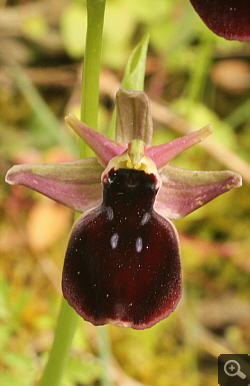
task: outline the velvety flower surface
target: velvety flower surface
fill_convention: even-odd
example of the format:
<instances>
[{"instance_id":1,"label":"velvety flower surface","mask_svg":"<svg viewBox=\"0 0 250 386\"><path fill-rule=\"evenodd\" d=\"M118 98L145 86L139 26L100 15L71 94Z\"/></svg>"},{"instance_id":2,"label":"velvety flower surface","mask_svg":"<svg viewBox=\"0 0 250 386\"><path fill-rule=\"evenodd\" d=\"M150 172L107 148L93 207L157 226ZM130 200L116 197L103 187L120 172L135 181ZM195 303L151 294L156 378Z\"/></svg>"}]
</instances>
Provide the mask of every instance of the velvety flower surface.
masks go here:
<instances>
[{"instance_id":1,"label":"velvety flower surface","mask_svg":"<svg viewBox=\"0 0 250 386\"><path fill-rule=\"evenodd\" d=\"M170 166L169 162L178 154L206 138L212 131L209 125L198 131L159 146L151 146L153 128L148 98L144 92L120 89L117 94L117 111L116 142L91 129L72 115L65 118L68 123L95 152L97 158L89 158L70 162L50 164L20 165L12 167L5 178L8 183L25 185L83 214L74 225L66 253L63 271L62 286L64 296L72 307L86 320L98 325L108 323L140 329L148 328L169 315L176 308L181 296L181 272L179 243L176 229L170 220L182 218L219 195L241 185L241 176L230 171L212 172L191 171Z\"/></svg>"},{"instance_id":2,"label":"velvety flower surface","mask_svg":"<svg viewBox=\"0 0 250 386\"><path fill-rule=\"evenodd\" d=\"M190 0L194 8L206 25L214 32L218 35L230 40L249 41L250 39L250 4L249 0Z\"/></svg>"}]
</instances>

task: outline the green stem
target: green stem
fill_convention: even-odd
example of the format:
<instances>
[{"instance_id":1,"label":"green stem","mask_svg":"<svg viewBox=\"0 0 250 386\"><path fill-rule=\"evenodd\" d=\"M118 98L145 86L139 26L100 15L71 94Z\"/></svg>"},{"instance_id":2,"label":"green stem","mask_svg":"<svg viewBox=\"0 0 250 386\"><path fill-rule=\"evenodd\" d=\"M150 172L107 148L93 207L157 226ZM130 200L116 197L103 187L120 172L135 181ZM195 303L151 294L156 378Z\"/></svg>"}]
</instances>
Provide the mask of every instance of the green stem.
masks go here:
<instances>
[{"instance_id":1,"label":"green stem","mask_svg":"<svg viewBox=\"0 0 250 386\"><path fill-rule=\"evenodd\" d=\"M102 39L105 5L105 0L87 0L87 6L88 22L86 44L86 48L84 60L84 64L82 84L82 95L81 116L81 120L92 128L97 129L98 114L99 92L100 59L101 57ZM86 157L92 155L90 149L84 146L80 148L80 155Z\"/></svg>"},{"instance_id":2,"label":"green stem","mask_svg":"<svg viewBox=\"0 0 250 386\"><path fill-rule=\"evenodd\" d=\"M100 64L104 15L105 7L105 0L87 0L88 26L87 30L86 51L84 61L84 65L82 85L82 95L81 116L81 120L92 128L97 130L98 120L99 86ZM107 326L98 327L99 343L99 355L103 362L104 366L104 373L101 382L102 386L111 386L112 384L109 374L109 366L111 359L110 347ZM82 146L80 146L80 157L88 157L93 155L93 153L82 141Z\"/></svg>"},{"instance_id":3,"label":"green stem","mask_svg":"<svg viewBox=\"0 0 250 386\"><path fill-rule=\"evenodd\" d=\"M99 356L103 363L104 369L103 376L101 380L101 386L112 386L113 384L110 378L110 368L112 361L111 344L110 346L109 332L108 327L109 326L106 325L98 327L99 347Z\"/></svg>"},{"instance_id":4,"label":"green stem","mask_svg":"<svg viewBox=\"0 0 250 386\"><path fill-rule=\"evenodd\" d=\"M61 307L58 319L57 327L55 333L53 345L50 354L49 360L46 367L41 381L40 386L49 386L47 385L55 386L59 385L64 371L67 365L70 352L71 348L72 340L77 326L78 316L74 309L68 305L68 303L63 297Z\"/></svg>"},{"instance_id":5,"label":"green stem","mask_svg":"<svg viewBox=\"0 0 250 386\"><path fill-rule=\"evenodd\" d=\"M99 81L101 53L103 26L105 6L105 0L87 0L87 8L88 26L87 30L82 87L81 120L93 128L97 129L99 91ZM68 305L67 301L63 299L62 301L52 349L51 350L48 362L41 381L40 386L59 386L65 368L69 359L71 345L77 324L78 316L73 308ZM79 150L81 159L89 154L82 139L79 143ZM76 219L80 215L76 213Z\"/></svg>"}]
</instances>

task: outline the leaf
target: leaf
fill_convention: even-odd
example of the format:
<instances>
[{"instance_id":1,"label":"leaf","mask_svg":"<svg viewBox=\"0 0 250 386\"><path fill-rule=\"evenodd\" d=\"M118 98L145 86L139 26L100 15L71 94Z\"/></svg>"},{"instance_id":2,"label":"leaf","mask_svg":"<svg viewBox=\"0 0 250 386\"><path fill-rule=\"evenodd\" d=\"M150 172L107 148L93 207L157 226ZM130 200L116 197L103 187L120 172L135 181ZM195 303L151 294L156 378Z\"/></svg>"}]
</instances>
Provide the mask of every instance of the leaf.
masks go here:
<instances>
[{"instance_id":1,"label":"leaf","mask_svg":"<svg viewBox=\"0 0 250 386\"><path fill-rule=\"evenodd\" d=\"M139 91L143 91L144 87L144 83L146 62L148 46L149 38L149 34L146 34L134 49L131 54L128 60L127 66L126 66L123 80L122 85L124 89L128 91L131 89ZM111 138L115 138L116 117L117 111L115 106L111 120L109 128L108 137Z\"/></svg>"},{"instance_id":2,"label":"leaf","mask_svg":"<svg viewBox=\"0 0 250 386\"><path fill-rule=\"evenodd\" d=\"M142 91L144 88L144 84L145 72L147 52L149 39L149 34L146 34L132 52L131 57L130 55L125 71L122 85L128 92L131 88L134 90Z\"/></svg>"}]
</instances>

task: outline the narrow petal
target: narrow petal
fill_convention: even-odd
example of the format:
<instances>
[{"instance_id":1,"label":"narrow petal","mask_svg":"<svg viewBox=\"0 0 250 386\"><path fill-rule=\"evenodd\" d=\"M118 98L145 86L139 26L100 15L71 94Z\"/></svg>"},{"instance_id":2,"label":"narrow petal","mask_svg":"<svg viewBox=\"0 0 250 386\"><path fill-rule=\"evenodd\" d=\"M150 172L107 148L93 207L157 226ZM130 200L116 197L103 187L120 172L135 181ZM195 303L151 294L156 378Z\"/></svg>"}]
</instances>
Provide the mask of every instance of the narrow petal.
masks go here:
<instances>
[{"instance_id":1,"label":"narrow petal","mask_svg":"<svg viewBox=\"0 0 250 386\"><path fill-rule=\"evenodd\" d=\"M10 184L16 184L23 185L32 189L79 212L83 212L100 204L102 197L102 193L101 176L103 169L99 164L95 158L87 158L82 160L60 163L36 164L26 164L13 166L8 172L6 176L6 181Z\"/></svg>"},{"instance_id":2,"label":"narrow petal","mask_svg":"<svg viewBox=\"0 0 250 386\"><path fill-rule=\"evenodd\" d=\"M250 39L250 25L249 21L250 9L250 5L249 0L190 0L194 8L204 22L212 31L218 35L230 40L249 41Z\"/></svg>"},{"instance_id":3,"label":"narrow petal","mask_svg":"<svg viewBox=\"0 0 250 386\"><path fill-rule=\"evenodd\" d=\"M154 146L150 147L147 151L147 155L153 160L156 165L157 169L160 170L170 162L174 157L182 152L187 149L200 142L207 138L212 132L212 128L211 125L207 125L198 131L193 132L190 134L176 139L166 143L162 145Z\"/></svg>"},{"instance_id":4,"label":"narrow petal","mask_svg":"<svg viewBox=\"0 0 250 386\"><path fill-rule=\"evenodd\" d=\"M150 145L152 140L153 126L149 102L147 95L141 91L135 91L131 89L129 92L121 88L120 88L116 95L117 112L116 131L116 141L126 144L130 142L134 139L139 139L145 142L146 146Z\"/></svg>"},{"instance_id":5,"label":"narrow petal","mask_svg":"<svg viewBox=\"0 0 250 386\"><path fill-rule=\"evenodd\" d=\"M113 141L103 135L92 129L76 118L73 114L69 114L65 119L65 120L73 129L86 143L95 153L98 160L100 164L104 167L106 167L109 161L114 157L120 154L126 150L126 146L124 146Z\"/></svg>"},{"instance_id":6,"label":"narrow petal","mask_svg":"<svg viewBox=\"0 0 250 386\"><path fill-rule=\"evenodd\" d=\"M158 194L154 209L161 214L171 219L179 219L199 208L218 196L230 190L235 187L240 187L242 183L241 175L230 171L221 171L217 172L191 171L174 167L169 165L161 171L160 175L162 179L162 186Z\"/></svg>"}]
</instances>

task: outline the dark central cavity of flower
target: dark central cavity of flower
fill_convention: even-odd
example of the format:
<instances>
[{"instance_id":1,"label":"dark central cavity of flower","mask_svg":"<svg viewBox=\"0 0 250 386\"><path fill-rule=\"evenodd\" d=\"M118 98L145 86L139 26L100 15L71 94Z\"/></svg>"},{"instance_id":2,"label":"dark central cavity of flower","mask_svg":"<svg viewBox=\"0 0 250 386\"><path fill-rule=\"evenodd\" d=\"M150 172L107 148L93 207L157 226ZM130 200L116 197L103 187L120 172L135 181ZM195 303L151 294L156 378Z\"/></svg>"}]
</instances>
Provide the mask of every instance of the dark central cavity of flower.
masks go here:
<instances>
[{"instance_id":1,"label":"dark central cavity of flower","mask_svg":"<svg viewBox=\"0 0 250 386\"><path fill-rule=\"evenodd\" d=\"M154 211L153 206L158 189L154 173L148 174L141 170L127 169L113 169L103 176L103 203L98 207L79 219L76 224L68 245L63 272L63 294L68 301L84 319L98 325L110 323L141 329L149 327L170 314L176 306L181 296L181 275L178 240L175 229L171 223Z\"/></svg>"}]
</instances>

